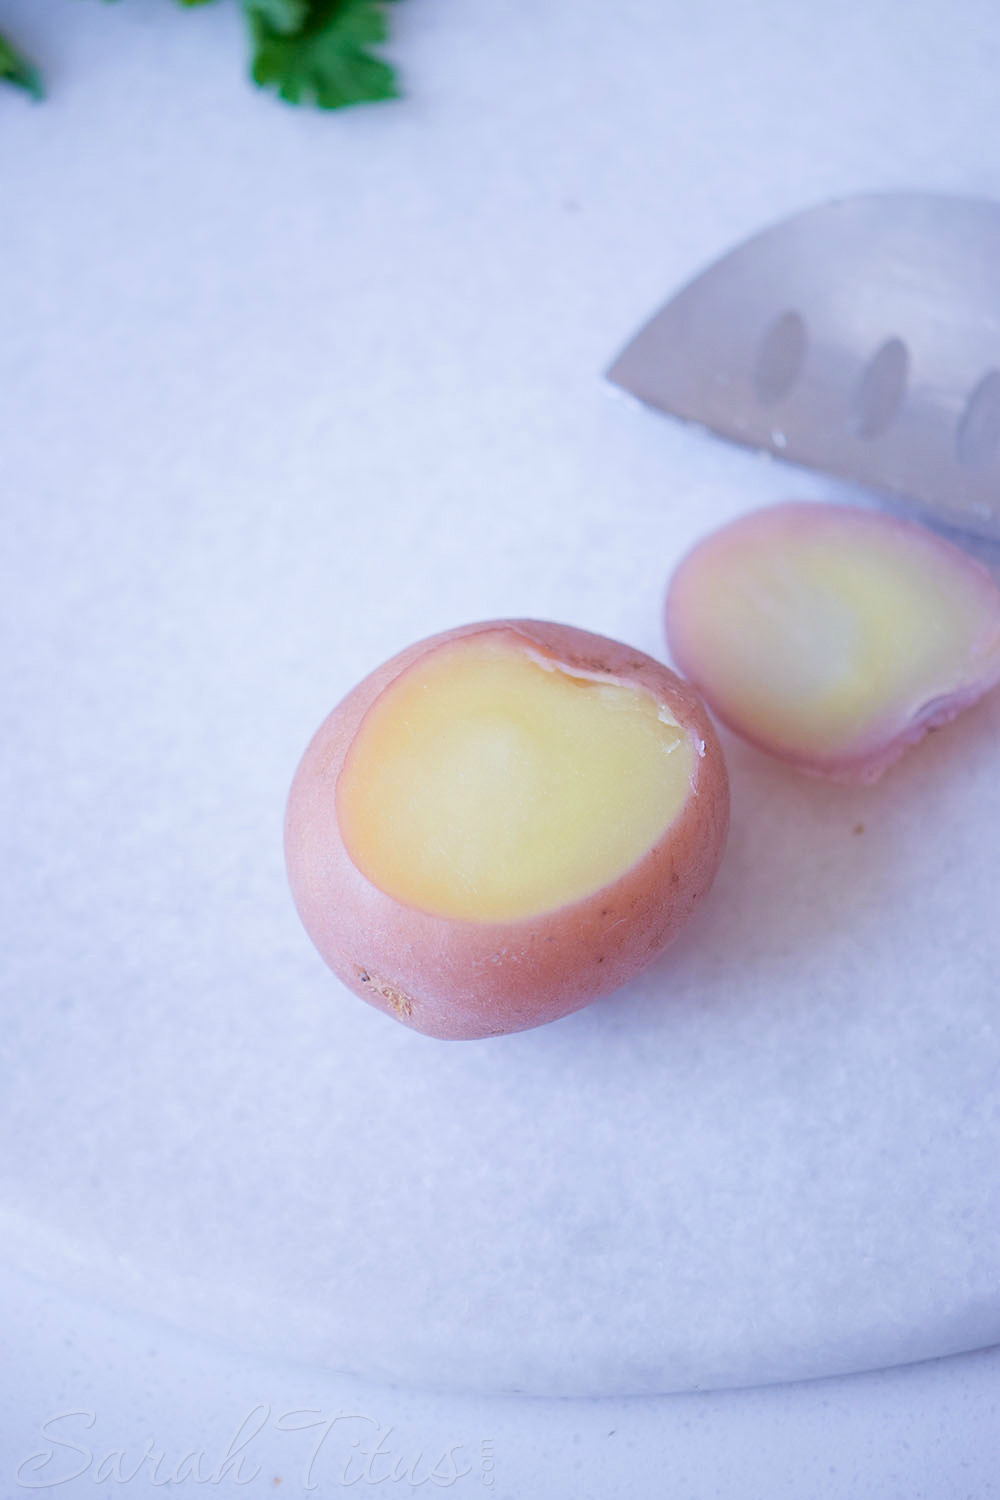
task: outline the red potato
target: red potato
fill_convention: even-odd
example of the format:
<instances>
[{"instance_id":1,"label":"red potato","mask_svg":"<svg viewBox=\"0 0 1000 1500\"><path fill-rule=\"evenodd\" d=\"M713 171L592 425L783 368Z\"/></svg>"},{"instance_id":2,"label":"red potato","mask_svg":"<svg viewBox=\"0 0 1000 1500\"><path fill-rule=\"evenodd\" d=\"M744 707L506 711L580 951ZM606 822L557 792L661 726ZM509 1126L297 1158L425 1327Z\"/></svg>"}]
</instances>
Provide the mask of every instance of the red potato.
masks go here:
<instances>
[{"instance_id":1,"label":"red potato","mask_svg":"<svg viewBox=\"0 0 1000 1500\"><path fill-rule=\"evenodd\" d=\"M751 513L709 535L682 560L669 586L666 608L667 636L673 660L704 696L718 720L761 749L809 773L845 782L871 783L929 730L949 722L1000 681L1000 593L986 568L921 524L848 506L811 502L787 502Z\"/></svg>"},{"instance_id":2,"label":"red potato","mask_svg":"<svg viewBox=\"0 0 1000 1500\"><path fill-rule=\"evenodd\" d=\"M632 978L674 939L715 877L728 828L728 778L717 737L698 695L662 664L617 642L563 625L531 621L502 621L461 627L411 646L361 682L326 719L308 747L292 784L286 819L286 857L292 892L304 925L323 958L349 989L403 1023L437 1038L475 1038L527 1029L574 1011Z\"/></svg>"}]
</instances>

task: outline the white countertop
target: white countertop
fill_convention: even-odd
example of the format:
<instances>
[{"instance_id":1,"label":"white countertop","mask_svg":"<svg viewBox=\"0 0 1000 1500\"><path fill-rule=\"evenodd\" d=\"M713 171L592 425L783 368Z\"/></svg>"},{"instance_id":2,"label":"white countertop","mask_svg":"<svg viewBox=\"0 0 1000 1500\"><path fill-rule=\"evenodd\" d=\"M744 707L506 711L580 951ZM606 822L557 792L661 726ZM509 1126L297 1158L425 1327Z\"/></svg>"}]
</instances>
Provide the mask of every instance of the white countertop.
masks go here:
<instances>
[{"instance_id":1,"label":"white countertop","mask_svg":"<svg viewBox=\"0 0 1000 1500\"><path fill-rule=\"evenodd\" d=\"M225 1496L437 1493L428 1472L437 1466L438 1488L456 1496L495 1495L500 1500L630 1500L634 1496L681 1500L849 1500L860 1494L879 1500L993 1500L1000 1492L1000 1435L996 1419L1000 1353L995 1350L863 1375L736 1391L590 1400L444 1395L377 1384L293 1363L274 1361L132 1316L127 1318L24 1277L3 1272L0 1285L5 1307L5 1358L0 1364L0 1397L4 1409L3 1472L11 1496L45 1483L67 1500L93 1496L98 1475L111 1485L121 1474L127 1496L163 1494L152 1481L184 1484L165 1493L202 1493L184 1457L197 1454L198 1474ZM367 1456L380 1445L385 1458ZM385 1478L397 1467L398 1484Z\"/></svg>"},{"instance_id":2,"label":"white countertop","mask_svg":"<svg viewBox=\"0 0 1000 1500\"><path fill-rule=\"evenodd\" d=\"M599 374L640 322L705 262L769 221L839 193L903 187L997 196L992 100L1000 24L986 3L885 13L726 3L683 18L651 4L394 7L394 45L406 100L334 116L284 108L245 84L236 8L11 0L0 22L45 68L47 103L0 91L3 341L5 699L13 710L2 879L7 923L0 1203L15 1369L42 1328L16 1403L18 1464L54 1400L101 1412L111 1446L157 1428L188 1444L180 1383L211 1367L204 1391L274 1390L273 1413L305 1388L428 1434L508 1427L505 1495L622 1494L683 1447L705 1483L664 1492L734 1495L755 1423L774 1433L760 1493L780 1494L781 1431L796 1432L811 1494L850 1494L844 1470L817 1478L827 1422L863 1467L872 1410L893 1411L928 1496L966 1493L933 1484L926 1411L944 1401L965 1446L999 1377L993 1354L847 1381L665 1399L657 1394L838 1374L974 1349L1000 1338L995 892L998 695L916 752L877 788L850 792L800 779L728 739L735 824L722 876L689 934L635 986L553 1027L478 1044L430 1043L348 998L313 954L287 898L279 846L283 796L308 734L354 681L411 640L464 621L512 614L561 619L663 655L660 600L672 564L707 527L773 498L844 494L829 480L784 469L613 398ZM90 1340L77 1385L58 1368L60 1320ZM140 1417L130 1386L141 1365L149 1398ZM150 1327L168 1356L144 1365ZM278 1464L291 1436L263 1431ZM596 1439L629 1432L612 1461Z\"/></svg>"}]
</instances>

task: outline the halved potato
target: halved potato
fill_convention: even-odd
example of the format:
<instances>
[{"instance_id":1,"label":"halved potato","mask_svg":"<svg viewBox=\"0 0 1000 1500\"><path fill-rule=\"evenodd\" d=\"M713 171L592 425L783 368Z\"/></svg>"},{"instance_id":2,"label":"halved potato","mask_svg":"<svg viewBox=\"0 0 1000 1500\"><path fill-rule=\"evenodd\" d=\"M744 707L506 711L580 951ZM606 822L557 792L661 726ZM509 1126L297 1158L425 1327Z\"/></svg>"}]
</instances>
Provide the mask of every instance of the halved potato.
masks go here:
<instances>
[{"instance_id":1,"label":"halved potato","mask_svg":"<svg viewBox=\"0 0 1000 1500\"><path fill-rule=\"evenodd\" d=\"M845 781L871 782L930 729L946 723L1000 681L1000 593L985 567L926 527L882 513L820 502L790 502L755 511L708 536L680 563L670 584L666 607L667 636L673 659L724 724L762 749L806 771Z\"/></svg>"},{"instance_id":2,"label":"halved potato","mask_svg":"<svg viewBox=\"0 0 1000 1500\"><path fill-rule=\"evenodd\" d=\"M722 852L728 823L728 781L716 735L696 694L664 666L616 642L565 626L529 621L500 621L457 629L415 645L373 673L326 719L306 752L293 783L286 821L286 852L292 891L306 928L325 960L352 990L406 1024L436 1037L471 1038L523 1029L564 1015L625 982L668 945L712 883Z\"/></svg>"}]
</instances>

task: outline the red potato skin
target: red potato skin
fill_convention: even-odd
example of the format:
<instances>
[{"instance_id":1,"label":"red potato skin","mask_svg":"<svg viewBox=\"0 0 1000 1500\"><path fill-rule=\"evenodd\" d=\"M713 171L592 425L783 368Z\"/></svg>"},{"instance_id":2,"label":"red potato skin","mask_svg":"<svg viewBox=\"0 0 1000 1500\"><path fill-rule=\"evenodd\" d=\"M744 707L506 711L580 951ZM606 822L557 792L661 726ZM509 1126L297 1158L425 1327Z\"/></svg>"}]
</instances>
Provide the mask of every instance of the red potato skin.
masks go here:
<instances>
[{"instance_id":1,"label":"red potato skin","mask_svg":"<svg viewBox=\"0 0 1000 1500\"><path fill-rule=\"evenodd\" d=\"M475 1039L527 1029L560 1018L629 981L672 942L712 883L725 847L729 815L728 779L718 739L698 694L665 666L623 644L564 625L512 619L460 627L419 642L388 661L358 685L324 721L305 752L290 789L285 828L286 861L293 897L306 930L329 967L354 993L409 1027L439 1039ZM480 922L440 918L394 899L372 884L353 863L342 841L336 813L336 784L350 747L369 708L399 675L429 652L469 636L500 632L569 669L631 682L649 691L705 749L696 759L691 795L674 823L630 871L595 894L548 913L509 922Z\"/></svg>"}]
</instances>

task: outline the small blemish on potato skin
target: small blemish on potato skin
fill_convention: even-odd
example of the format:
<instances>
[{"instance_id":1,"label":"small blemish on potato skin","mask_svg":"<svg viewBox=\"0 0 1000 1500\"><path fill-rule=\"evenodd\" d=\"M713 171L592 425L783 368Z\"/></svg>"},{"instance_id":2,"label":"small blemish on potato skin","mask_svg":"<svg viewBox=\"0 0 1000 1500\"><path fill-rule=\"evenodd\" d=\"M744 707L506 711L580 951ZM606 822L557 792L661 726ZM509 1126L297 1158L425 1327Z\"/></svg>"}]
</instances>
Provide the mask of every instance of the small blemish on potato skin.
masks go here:
<instances>
[{"instance_id":1,"label":"small blemish on potato skin","mask_svg":"<svg viewBox=\"0 0 1000 1500\"><path fill-rule=\"evenodd\" d=\"M400 1018L413 1016L414 1000L401 989L375 977L366 969L360 966L355 966L357 976L361 983L369 987L387 1001L390 1007Z\"/></svg>"},{"instance_id":2,"label":"small blemish on potato skin","mask_svg":"<svg viewBox=\"0 0 1000 1500\"><path fill-rule=\"evenodd\" d=\"M854 835L859 835L865 833L865 826L863 823L859 823L854 826L853 831Z\"/></svg>"},{"instance_id":3,"label":"small blemish on potato skin","mask_svg":"<svg viewBox=\"0 0 1000 1500\"><path fill-rule=\"evenodd\" d=\"M409 996L399 991L386 986L381 988L380 992L387 1000L392 1008L398 1015L409 1017L413 1012L413 1003Z\"/></svg>"}]
</instances>

